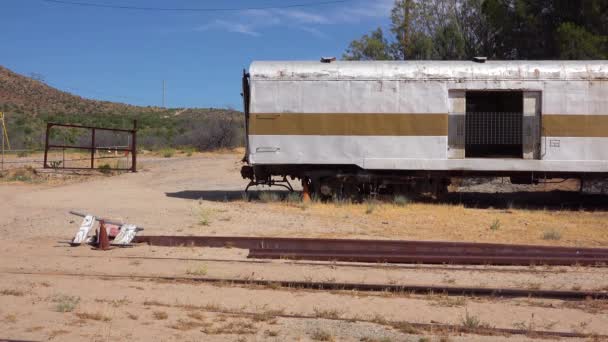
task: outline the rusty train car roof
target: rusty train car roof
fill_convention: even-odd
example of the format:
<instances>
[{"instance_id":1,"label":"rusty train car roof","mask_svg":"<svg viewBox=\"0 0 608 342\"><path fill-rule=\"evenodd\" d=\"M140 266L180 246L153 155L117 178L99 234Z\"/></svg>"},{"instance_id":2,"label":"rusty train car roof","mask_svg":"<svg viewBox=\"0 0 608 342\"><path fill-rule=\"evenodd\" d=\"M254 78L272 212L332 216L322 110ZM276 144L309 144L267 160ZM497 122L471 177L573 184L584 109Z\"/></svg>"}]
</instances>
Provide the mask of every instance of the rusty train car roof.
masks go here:
<instances>
[{"instance_id":1,"label":"rusty train car roof","mask_svg":"<svg viewBox=\"0 0 608 342\"><path fill-rule=\"evenodd\" d=\"M415 61L336 61L329 63L315 61L253 61L249 70L252 80L320 80L439 80L450 81L473 80L500 81L542 81L546 80L581 81L608 81L608 60L581 61L487 61L483 63L468 61Z\"/></svg>"}]
</instances>

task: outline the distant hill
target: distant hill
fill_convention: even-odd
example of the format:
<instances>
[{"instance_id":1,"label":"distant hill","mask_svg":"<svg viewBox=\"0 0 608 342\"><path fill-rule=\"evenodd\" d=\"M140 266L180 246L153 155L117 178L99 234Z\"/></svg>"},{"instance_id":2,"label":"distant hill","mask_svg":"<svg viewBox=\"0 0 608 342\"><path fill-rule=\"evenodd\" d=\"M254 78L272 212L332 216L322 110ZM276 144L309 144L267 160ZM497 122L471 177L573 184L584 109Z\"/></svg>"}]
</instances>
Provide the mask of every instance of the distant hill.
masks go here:
<instances>
[{"instance_id":1,"label":"distant hill","mask_svg":"<svg viewBox=\"0 0 608 342\"><path fill-rule=\"evenodd\" d=\"M242 113L229 109L203 108L176 108L168 109L151 106L137 106L120 103L87 99L52 87L42 82L14 72L0 65L0 111L6 112L11 140L16 148L26 148L39 149L43 143L45 122L75 123L103 127L130 127L132 120L137 119L140 132L140 141L144 148L158 148L184 146L193 146L202 150L243 145L244 139L244 122Z\"/></svg>"},{"instance_id":2,"label":"distant hill","mask_svg":"<svg viewBox=\"0 0 608 342\"><path fill-rule=\"evenodd\" d=\"M88 99L59 90L48 85L43 82L16 73L4 67L0 66L0 110L8 112L15 112L33 114L35 115L40 113L53 114L121 114L137 112L162 112L166 110L158 107L143 107L120 103L94 100Z\"/></svg>"}]
</instances>

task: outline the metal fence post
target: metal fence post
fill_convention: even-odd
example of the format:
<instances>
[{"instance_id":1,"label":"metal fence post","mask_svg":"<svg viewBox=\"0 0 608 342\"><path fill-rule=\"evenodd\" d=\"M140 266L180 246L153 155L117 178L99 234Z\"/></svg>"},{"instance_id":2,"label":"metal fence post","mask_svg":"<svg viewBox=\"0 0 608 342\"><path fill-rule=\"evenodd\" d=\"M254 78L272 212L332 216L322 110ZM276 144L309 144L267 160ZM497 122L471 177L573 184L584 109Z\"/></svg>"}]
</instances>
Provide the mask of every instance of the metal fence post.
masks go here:
<instances>
[{"instance_id":1,"label":"metal fence post","mask_svg":"<svg viewBox=\"0 0 608 342\"><path fill-rule=\"evenodd\" d=\"M95 143L96 145L95 138L95 128L93 128L92 131L92 137L91 154L91 169L94 169L94 165L95 147Z\"/></svg>"},{"instance_id":2,"label":"metal fence post","mask_svg":"<svg viewBox=\"0 0 608 342\"><path fill-rule=\"evenodd\" d=\"M132 156L132 172L137 172L137 166L136 168L137 159L136 154L137 156L137 146L136 142L137 126L137 120L133 120L132 140L132 152L131 150Z\"/></svg>"},{"instance_id":3,"label":"metal fence post","mask_svg":"<svg viewBox=\"0 0 608 342\"><path fill-rule=\"evenodd\" d=\"M47 123L45 139L45 146L44 157L43 168L48 168L47 162L49 141L49 137L50 129L52 126L52 124L51 123Z\"/></svg>"}]
</instances>

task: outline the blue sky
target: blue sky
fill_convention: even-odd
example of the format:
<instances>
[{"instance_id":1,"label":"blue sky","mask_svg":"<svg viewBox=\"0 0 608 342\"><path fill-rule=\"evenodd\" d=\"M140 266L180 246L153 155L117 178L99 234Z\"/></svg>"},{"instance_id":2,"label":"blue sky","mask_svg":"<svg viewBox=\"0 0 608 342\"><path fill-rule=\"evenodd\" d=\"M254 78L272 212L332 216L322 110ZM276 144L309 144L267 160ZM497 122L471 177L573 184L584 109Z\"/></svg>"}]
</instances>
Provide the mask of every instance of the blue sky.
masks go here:
<instances>
[{"instance_id":1,"label":"blue sky","mask_svg":"<svg viewBox=\"0 0 608 342\"><path fill-rule=\"evenodd\" d=\"M317 60L322 56L341 56L350 41L379 26L387 28L392 0L352 0L342 3L319 6L281 9L247 10L232 12L179 12L122 10L51 3L40 0L2 0L0 6L0 64L22 74L39 73L48 84L85 97L143 105L161 105L162 79L167 82L167 107L233 107L241 110L240 81L242 70L253 60ZM206 8L228 7L232 8L280 6L315 2L319 0L228 0L220 1L196 0L78 0L82 2L151 7Z\"/></svg>"}]
</instances>

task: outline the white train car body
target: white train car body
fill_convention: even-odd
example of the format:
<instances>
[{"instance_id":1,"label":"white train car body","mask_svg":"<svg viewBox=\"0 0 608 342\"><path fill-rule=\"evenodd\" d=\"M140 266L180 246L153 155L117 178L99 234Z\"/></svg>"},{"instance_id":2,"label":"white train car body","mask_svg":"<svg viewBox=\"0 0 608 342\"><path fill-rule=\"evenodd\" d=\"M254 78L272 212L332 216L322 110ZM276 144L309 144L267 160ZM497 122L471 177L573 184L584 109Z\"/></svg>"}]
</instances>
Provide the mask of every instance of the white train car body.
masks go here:
<instances>
[{"instance_id":1,"label":"white train car body","mask_svg":"<svg viewBox=\"0 0 608 342\"><path fill-rule=\"evenodd\" d=\"M469 61L416 61L394 62L366 61L362 62L337 61L332 63L312 62L252 62L245 83L247 126L247 162L265 174L290 174L329 167L351 166L366 171L442 172L446 175L470 173L552 176L605 176L608 172L608 61L488 61L484 63Z\"/></svg>"}]
</instances>

